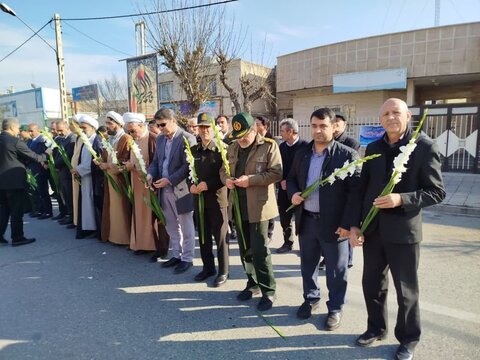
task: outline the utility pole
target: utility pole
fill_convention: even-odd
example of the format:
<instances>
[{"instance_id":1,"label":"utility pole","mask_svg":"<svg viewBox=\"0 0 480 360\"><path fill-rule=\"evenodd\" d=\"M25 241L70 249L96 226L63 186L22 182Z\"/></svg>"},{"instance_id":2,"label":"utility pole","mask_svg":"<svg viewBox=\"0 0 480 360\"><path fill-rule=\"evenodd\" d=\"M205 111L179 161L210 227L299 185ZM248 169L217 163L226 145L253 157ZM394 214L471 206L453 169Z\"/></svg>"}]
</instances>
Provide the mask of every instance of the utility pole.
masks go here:
<instances>
[{"instance_id":1,"label":"utility pole","mask_svg":"<svg viewBox=\"0 0 480 360\"><path fill-rule=\"evenodd\" d=\"M59 14L54 14L55 27L56 39L56 50L58 71L59 83L60 96L61 112L61 116L63 121L68 121L67 97L66 92L65 79L64 62L62 41L61 30L61 25L60 18Z\"/></svg>"},{"instance_id":2,"label":"utility pole","mask_svg":"<svg viewBox=\"0 0 480 360\"><path fill-rule=\"evenodd\" d=\"M440 25L440 0L435 0L435 13L434 26L437 27Z\"/></svg>"},{"instance_id":3,"label":"utility pole","mask_svg":"<svg viewBox=\"0 0 480 360\"><path fill-rule=\"evenodd\" d=\"M145 25L144 21L141 21L135 24L135 31L136 55L138 56L145 55L146 51L145 42Z\"/></svg>"}]
</instances>

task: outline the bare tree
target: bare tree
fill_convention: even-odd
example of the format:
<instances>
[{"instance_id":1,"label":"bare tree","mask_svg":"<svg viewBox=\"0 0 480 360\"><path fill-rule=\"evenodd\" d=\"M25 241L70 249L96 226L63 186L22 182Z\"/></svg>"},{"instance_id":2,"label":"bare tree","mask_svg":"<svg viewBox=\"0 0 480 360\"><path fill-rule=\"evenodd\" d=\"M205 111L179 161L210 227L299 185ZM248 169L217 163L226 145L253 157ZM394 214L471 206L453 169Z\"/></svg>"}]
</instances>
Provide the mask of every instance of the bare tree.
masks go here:
<instances>
[{"instance_id":1,"label":"bare tree","mask_svg":"<svg viewBox=\"0 0 480 360\"><path fill-rule=\"evenodd\" d=\"M98 95L98 99L86 100L77 102L76 107L78 112L96 113L99 118L105 115L109 111L115 111L120 114L122 114L128 111L128 87L125 79L121 78L114 74L112 74L110 78L106 78L97 82L89 81L89 85L97 84Z\"/></svg>"},{"instance_id":2,"label":"bare tree","mask_svg":"<svg viewBox=\"0 0 480 360\"><path fill-rule=\"evenodd\" d=\"M147 42L160 56L161 64L172 71L178 78L182 89L190 106L190 113L184 115L189 116L197 112L200 107L210 96L207 80L211 66L211 49L215 41L216 30L222 20L225 8L221 6L212 6L187 10L144 16L143 20L146 24L147 32ZM166 10L166 0L149 0L144 2L144 9L150 12L155 12ZM172 0L170 9L201 4L201 0L194 2L183 0Z\"/></svg>"},{"instance_id":3,"label":"bare tree","mask_svg":"<svg viewBox=\"0 0 480 360\"><path fill-rule=\"evenodd\" d=\"M234 60L235 62L243 51L243 45L247 32L240 27L237 31L223 32L219 32L214 50L215 58L219 66L219 77L220 81L229 94L230 99L234 105L236 112L246 111L250 113L253 103L260 99L264 99L267 106L267 111L270 112L275 100L274 94L275 84L275 71L265 66L244 62L245 68L243 69L239 79L239 90L232 85L233 81L228 76L228 71ZM266 45L265 39L259 46L260 50L260 61L263 63ZM251 58L253 58L253 42L250 43Z\"/></svg>"}]
</instances>

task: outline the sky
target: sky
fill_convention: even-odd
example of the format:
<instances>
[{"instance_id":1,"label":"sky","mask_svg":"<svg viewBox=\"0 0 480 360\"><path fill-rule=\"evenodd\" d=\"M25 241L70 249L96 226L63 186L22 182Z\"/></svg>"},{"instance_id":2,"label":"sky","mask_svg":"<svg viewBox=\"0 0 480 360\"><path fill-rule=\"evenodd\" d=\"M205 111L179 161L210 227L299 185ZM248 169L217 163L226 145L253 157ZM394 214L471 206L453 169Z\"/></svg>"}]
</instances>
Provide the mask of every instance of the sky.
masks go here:
<instances>
[{"instance_id":1,"label":"sky","mask_svg":"<svg viewBox=\"0 0 480 360\"><path fill-rule=\"evenodd\" d=\"M265 55L262 61L270 66L275 64L277 56L337 42L377 35L433 27L435 16L435 0L296 0L240 0L226 5L227 16L235 18L235 22L248 30L253 49L260 49L265 40ZM108 20L80 21L62 20L62 34L67 90L117 75L126 78L126 63L120 60L136 55L135 38L135 18ZM56 12L64 19L132 14L137 13L138 4L142 5L151 0L0 0L14 10L19 18L36 30L49 21ZM0 94L12 87L17 91L30 89L32 85L46 87L59 88L55 52L36 36L12 55L0 62ZM480 0L440 0L440 26L445 25L480 21ZM16 17L0 12L0 60L33 34L31 31ZM55 48L55 33L53 24L49 24L39 34ZM248 51L243 58L254 61ZM108 45L108 47L95 42L91 38Z\"/></svg>"}]
</instances>

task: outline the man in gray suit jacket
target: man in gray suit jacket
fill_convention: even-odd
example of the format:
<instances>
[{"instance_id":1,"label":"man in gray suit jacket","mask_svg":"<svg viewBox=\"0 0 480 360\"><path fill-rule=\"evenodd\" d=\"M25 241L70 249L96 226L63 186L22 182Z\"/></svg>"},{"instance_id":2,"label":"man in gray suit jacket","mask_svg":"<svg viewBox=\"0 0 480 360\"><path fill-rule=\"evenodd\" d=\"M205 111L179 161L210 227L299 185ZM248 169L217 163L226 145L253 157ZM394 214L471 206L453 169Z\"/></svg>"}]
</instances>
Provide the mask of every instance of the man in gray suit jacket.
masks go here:
<instances>
[{"instance_id":1,"label":"man in gray suit jacket","mask_svg":"<svg viewBox=\"0 0 480 360\"><path fill-rule=\"evenodd\" d=\"M179 127L171 109L162 108L155 114L154 119L162 134L157 138L155 155L149 169L148 180L155 188L159 189L159 199L166 218L166 229L169 235L173 253L173 257L161 266L166 267L175 267L174 273L183 273L193 265L195 227L194 229L193 213L194 207L193 196L189 191L189 185L187 181L189 173L189 166L186 159L184 137L188 139L190 145L196 145L196 138Z\"/></svg>"}]
</instances>

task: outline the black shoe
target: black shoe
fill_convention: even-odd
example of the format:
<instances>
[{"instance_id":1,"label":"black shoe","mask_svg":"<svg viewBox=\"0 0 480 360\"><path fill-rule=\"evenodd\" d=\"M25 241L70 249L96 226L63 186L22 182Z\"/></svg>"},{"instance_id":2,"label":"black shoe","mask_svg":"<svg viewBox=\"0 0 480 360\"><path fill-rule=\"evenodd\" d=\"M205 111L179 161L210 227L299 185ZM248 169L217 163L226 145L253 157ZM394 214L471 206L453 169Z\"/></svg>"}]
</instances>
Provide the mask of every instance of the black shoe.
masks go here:
<instances>
[{"instance_id":1,"label":"black shoe","mask_svg":"<svg viewBox=\"0 0 480 360\"><path fill-rule=\"evenodd\" d=\"M237 238L237 233L236 231L232 231L230 234L229 239L232 240L236 240Z\"/></svg>"},{"instance_id":2,"label":"black shoe","mask_svg":"<svg viewBox=\"0 0 480 360\"><path fill-rule=\"evenodd\" d=\"M16 241L12 241L12 244L11 244L13 247L20 246L32 243L36 241L36 239L34 238L25 238L25 237L20 240Z\"/></svg>"},{"instance_id":3,"label":"black shoe","mask_svg":"<svg viewBox=\"0 0 480 360\"><path fill-rule=\"evenodd\" d=\"M378 341L383 340L385 339L387 335L386 333L380 334L376 334L368 330L365 332L357 338L356 343L358 346L365 347L371 346L374 342L378 340Z\"/></svg>"},{"instance_id":4,"label":"black shoe","mask_svg":"<svg viewBox=\"0 0 480 360\"><path fill-rule=\"evenodd\" d=\"M33 218L37 218L41 216L42 215L41 213L33 212L34 213L30 213L29 216Z\"/></svg>"},{"instance_id":5,"label":"black shoe","mask_svg":"<svg viewBox=\"0 0 480 360\"><path fill-rule=\"evenodd\" d=\"M64 214L60 214L62 213L58 214L58 215L51 218L53 220L61 220L65 218L67 216Z\"/></svg>"},{"instance_id":6,"label":"black shoe","mask_svg":"<svg viewBox=\"0 0 480 360\"><path fill-rule=\"evenodd\" d=\"M260 290L258 286L248 287L250 286L246 285L248 286L237 295L237 299L241 301L245 301L249 300L255 295L256 295L260 294Z\"/></svg>"},{"instance_id":7,"label":"black shoe","mask_svg":"<svg viewBox=\"0 0 480 360\"><path fill-rule=\"evenodd\" d=\"M227 274L221 274L217 276L214 281L214 287L219 287L223 285L227 282L229 275Z\"/></svg>"},{"instance_id":8,"label":"black shoe","mask_svg":"<svg viewBox=\"0 0 480 360\"><path fill-rule=\"evenodd\" d=\"M7 240L2 237L0 239L0 246L8 245L9 243Z\"/></svg>"},{"instance_id":9,"label":"black shoe","mask_svg":"<svg viewBox=\"0 0 480 360\"><path fill-rule=\"evenodd\" d=\"M332 331L336 329L340 326L342 317L342 313L341 311L339 312L329 312L325 322L325 330L328 331Z\"/></svg>"},{"instance_id":10,"label":"black shoe","mask_svg":"<svg viewBox=\"0 0 480 360\"><path fill-rule=\"evenodd\" d=\"M57 222L61 225L68 225L73 224L73 221L71 217L67 216Z\"/></svg>"},{"instance_id":11,"label":"black shoe","mask_svg":"<svg viewBox=\"0 0 480 360\"><path fill-rule=\"evenodd\" d=\"M319 265L319 269L320 271L324 271L326 270L325 259L326 258L323 258Z\"/></svg>"},{"instance_id":12,"label":"black shoe","mask_svg":"<svg viewBox=\"0 0 480 360\"><path fill-rule=\"evenodd\" d=\"M165 262L161 264L162 267L167 268L175 266L177 266L181 261L180 259L173 257L172 258Z\"/></svg>"},{"instance_id":13,"label":"black shoe","mask_svg":"<svg viewBox=\"0 0 480 360\"><path fill-rule=\"evenodd\" d=\"M42 220L47 219L52 217L52 214L43 214L39 216L38 219L38 220Z\"/></svg>"},{"instance_id":14,"label":"black shoe","mask_svg":"<svg viewBox=\"0 0 480 360\"><path fill-rule=\"evenodd\" d=\"M188 270L189 268L193 266L193 264L192 262L180 261L180 263L175 267L174 272L175 274L179 274L184 272Z\"/></svg>"},{"instance_id":15,"label":"black shoe","mask_svg":"<svg viewBox=\"0 0 480 360\"><path fill-rule=\"evenodd\" d=\"M266 311L271 309L276 298L275 295L271 296L265 295L264 294L257 305L257 310L260 311Z\"/></svg>"},{"instance_id":16,"label":"black shoe","mask_svg":"<svg viewBox=\"0 0 480 360\"><path fill-rule=\"evenodd\" d=\"M154 254L150 257L149 262L153 263L157 263L158 261L158 256L156 253Z\"/></svg>"},{"instance_id":17,"label":"black shoe","mask_svg":"<svg viewBox=\"0 0 480 360\"><path fill-rule=\"evenodd\" d=\"M72 229L76 228L76 225L72 223L66 226L67 229Z\"/></svg>"},{"instance_id":18,"label":"black shoe","mask_svg":"<svg viewBox=\"0 0 480 360\"><path fill-rule=\"evenodd\" d=\"M95 230L84 230L82 231L78 231L76 236L75 239L84 239L97 233L96 232Z\"/></svg>"},{"instance_id":19,"label":"black shoe","mask_svg":"<svg viewBox=\"0 0 480 360\"><path fill-rule=\"evenodd\" d=\"M404 345L400 345L397 350L396 354L395 355L395 360L412 360L414 356L414 351L409 349L408 347Z\"/></svg>"},{"instance_id":20,"label":"black shoe","mask_svg":"<svg viewBox=\"0 0 480 360\"><path fill-rule=\"evenodd\" d=\"M275 252L280 254L288 252L292 250L293 244L290 242L284 242L284 243L281 247L276 250L277 251Z\"/></svg>"},{"instance_id":21,"label":"black shoe","mask_svg":"<svg viewBox=\"0 0 480 360\"><path fill-rule=\"evenodd\" d=\"M145 250L135 250L134 253L134 255L143 255L148 253L151 251Z\"/></svg>"},{"instance_id":22,"label":"black shoe","mask_svg":"<svg viewBox=\"0 0 480 360\"><path fill-rule=\"evenodd\" d=\"M214 270L202 270L201 272L197 274L194 278L194 280L199 282L202 281L203 281L210 277L215 275L216 273L216 271Z\"/></svg>"},{"instance_id":23,"label":"black shoe","mask_svg":"<svg viewBox=\"0 0 480 360\"><path fill-rule=\"evenodd\" d=\"M297 317L300 319L307 319L311 317L312 310L314 310L318 308L320 304L320 300L313 302L306 301L298 308L297 313Z\"/></svg>"}]
</instances>

